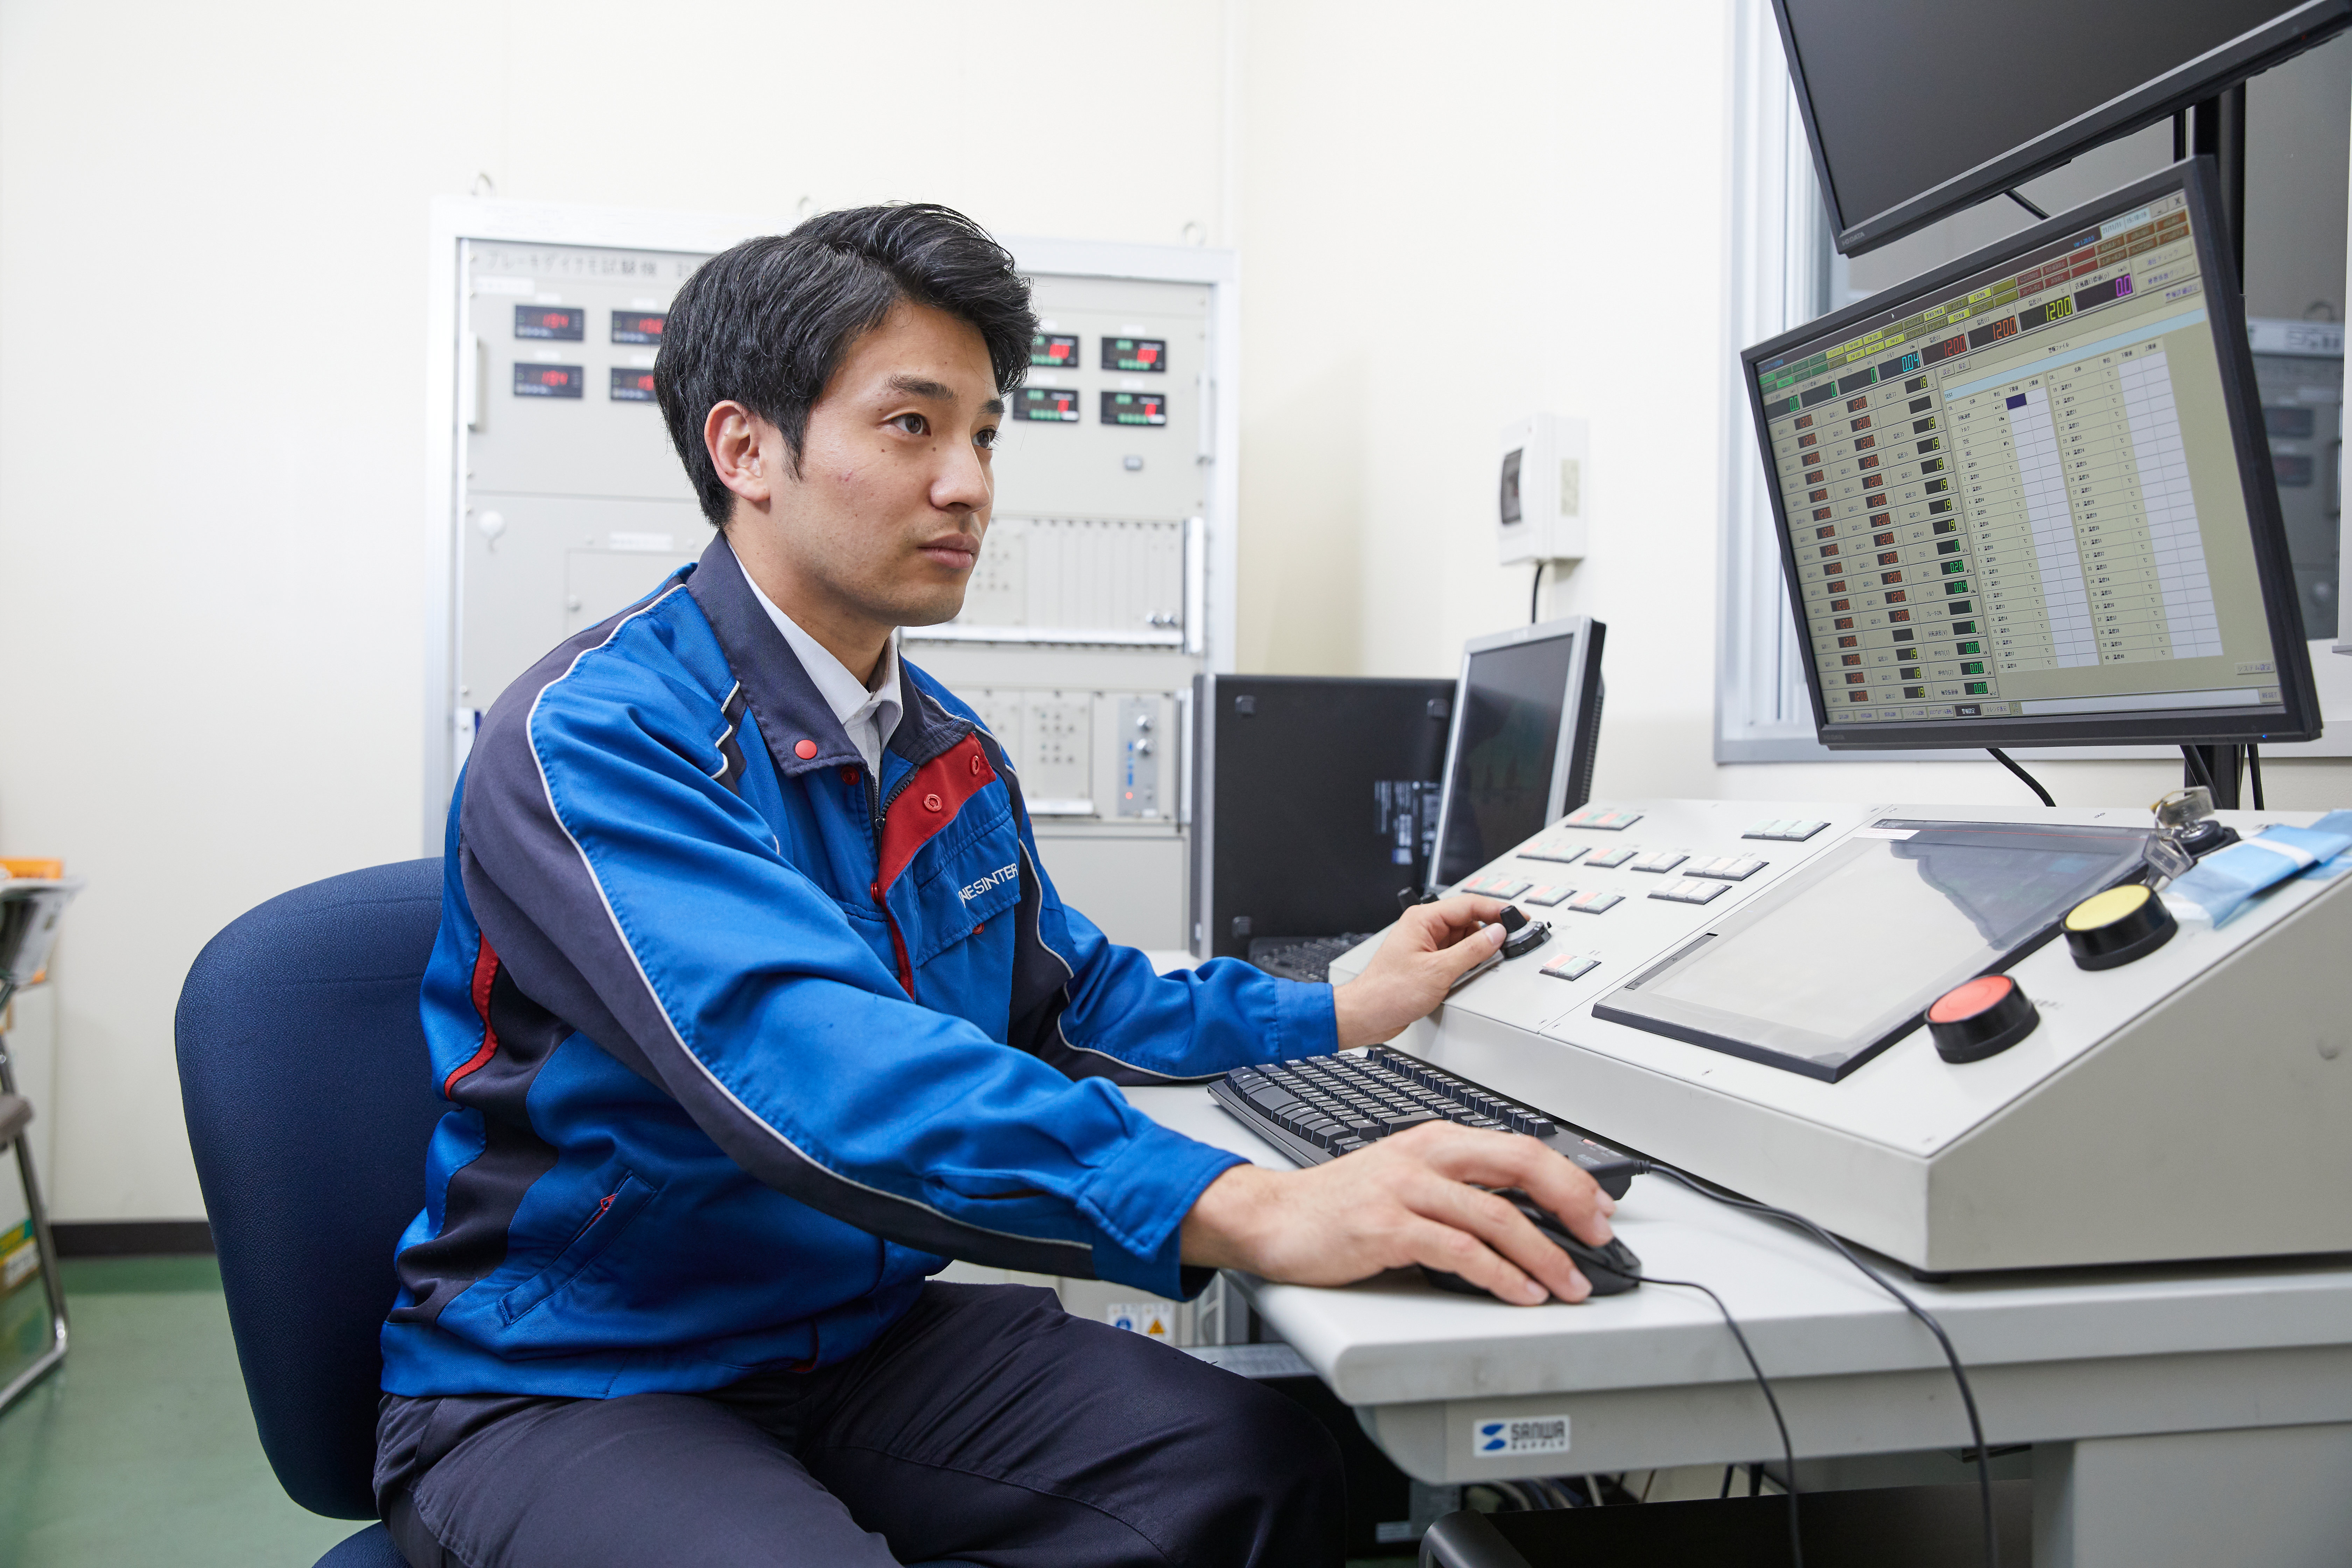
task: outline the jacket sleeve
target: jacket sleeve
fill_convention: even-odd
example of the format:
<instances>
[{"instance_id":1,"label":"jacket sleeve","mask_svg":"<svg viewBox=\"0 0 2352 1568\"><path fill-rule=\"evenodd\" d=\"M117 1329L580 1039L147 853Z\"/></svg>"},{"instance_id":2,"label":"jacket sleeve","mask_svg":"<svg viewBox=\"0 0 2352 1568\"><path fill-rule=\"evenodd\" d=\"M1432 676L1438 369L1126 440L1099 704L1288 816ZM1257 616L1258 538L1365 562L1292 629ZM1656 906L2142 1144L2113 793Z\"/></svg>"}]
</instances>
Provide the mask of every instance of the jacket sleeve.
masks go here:
<instances>
[{"instance_id":1,"label":"jacket sleeve","mask_svg":"<svg viewBox=\"0 0 2352 1568\"><path fill-rule=\"evenodd\" d=\"M834 899L782 857L763 819L710 775L717 755L675 697L641 668L590 657L484 734L469 762L459 820L467 890L487 937L528 992L666 1089L730 1157L767 1184L830 1215L908 1247L998 1267L1113 1279L1171 1298L1202 1287L1207 1272L1179 1268L1180 1221L1206 1185L1238 1159L1159 1127L1100 1080L1069 1078L1040 1059L993 1042L970 1022L914 1005Z\"/></svg>"},{"instance_id":2,"label":"jacket sleeve","mask_svg":"<svg viewBox=\"0 0 2352 1568\"><path fill-rule=\"evenodd\" d=\"M1282 980L1239 960L1222 957L1172 974L1159 974L1144 952L1112 942L1083 914L1060 903L1048 886L1043 925L1046 940L1070 965L1069 1001L1059 1018L1063 1038L1076 1053L1103 1059L1107 1077L1137 1084L1212 1079L1235 1067L1332 1053L1338 1047L1332 986Z\"/></svg>"}]
</instances>

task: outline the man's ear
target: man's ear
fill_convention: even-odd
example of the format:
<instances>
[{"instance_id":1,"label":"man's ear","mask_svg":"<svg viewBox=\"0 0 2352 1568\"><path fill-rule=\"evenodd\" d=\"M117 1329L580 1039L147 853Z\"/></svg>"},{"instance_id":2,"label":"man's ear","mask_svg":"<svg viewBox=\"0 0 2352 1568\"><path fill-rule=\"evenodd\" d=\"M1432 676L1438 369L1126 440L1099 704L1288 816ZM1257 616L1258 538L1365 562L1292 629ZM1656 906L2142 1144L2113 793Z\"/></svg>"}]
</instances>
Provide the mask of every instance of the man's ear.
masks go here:
<instances>
[{"instance_id":1,"label":"man's ear","mask_svg":"<svg viewBox=\"0 0 2352 1568\"><path fill-rule=\"evenodd\" d=\"M769 458L776 431L771 424L734 400L725 400L712 405L706 417L703 437L707 451L721 482L737 496L757 506L764 506L772 497L777 479Z\"/></svg>"}]
</instances>

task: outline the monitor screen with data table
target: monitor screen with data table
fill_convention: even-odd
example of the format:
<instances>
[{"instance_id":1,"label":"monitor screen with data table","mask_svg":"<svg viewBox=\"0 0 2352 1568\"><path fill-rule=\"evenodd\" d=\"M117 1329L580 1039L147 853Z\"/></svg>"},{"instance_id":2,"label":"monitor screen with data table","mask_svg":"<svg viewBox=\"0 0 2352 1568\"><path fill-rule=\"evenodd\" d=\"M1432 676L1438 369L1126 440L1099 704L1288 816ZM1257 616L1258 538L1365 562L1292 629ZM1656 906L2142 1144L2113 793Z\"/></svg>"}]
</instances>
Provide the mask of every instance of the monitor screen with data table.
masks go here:
<instances>
[{"instance_id":1,"label":"monitor screen with data table","mask_svg":"<svg viewBox=\"0 0 2352 1568\"><path fill-rule=\"evenodd\" d=\"M2316 704L2234 279L2211 213L2210 164L2192 160L1742 355L1821 740L1834 748L2286 741L2318 733Z\"/></svg>"}]
</instances>

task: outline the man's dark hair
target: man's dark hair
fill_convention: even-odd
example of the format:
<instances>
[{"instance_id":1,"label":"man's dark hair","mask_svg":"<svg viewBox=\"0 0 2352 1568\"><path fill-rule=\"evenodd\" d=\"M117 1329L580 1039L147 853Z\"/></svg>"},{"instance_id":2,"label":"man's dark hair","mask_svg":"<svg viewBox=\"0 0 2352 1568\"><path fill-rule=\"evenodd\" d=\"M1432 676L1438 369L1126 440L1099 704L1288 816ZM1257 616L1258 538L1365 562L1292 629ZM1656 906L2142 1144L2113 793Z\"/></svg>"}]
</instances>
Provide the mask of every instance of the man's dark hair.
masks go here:
<instances>
[{"instance_id":1,"label":"man's dark hair","mask_svg":"<svg viewBox=\"0 0 2352 1568\"><path fill-rule=\"evenodd\" d=\"M780 428L797 474L810 413L852 344L902 300L936 308L973 325L985 342L999 395L1009 395L1024 376L1035 325L1027 281L1016 272L1013 257L970 218L940 205L909 204L849 209L812 217L787 235L751 238L709 259L686 281L670 307L655 367L656 395L674 443L711 524L724 526L734 497L719 477L703 441L709 410L719 401L735 400Z\"/></svg>"}]
</instances>

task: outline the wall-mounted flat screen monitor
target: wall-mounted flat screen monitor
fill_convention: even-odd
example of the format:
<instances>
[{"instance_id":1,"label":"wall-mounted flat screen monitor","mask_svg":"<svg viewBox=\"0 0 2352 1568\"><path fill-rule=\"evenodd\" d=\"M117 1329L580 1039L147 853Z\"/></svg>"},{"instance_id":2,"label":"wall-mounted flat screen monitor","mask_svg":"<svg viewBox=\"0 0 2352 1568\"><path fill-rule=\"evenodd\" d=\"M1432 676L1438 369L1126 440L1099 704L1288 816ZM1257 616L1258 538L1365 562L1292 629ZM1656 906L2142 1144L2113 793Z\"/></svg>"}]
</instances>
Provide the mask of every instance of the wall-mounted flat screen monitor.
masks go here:
<instances>
[{"instance_id":1,"label":"wall-mounted flat screen monitor","mask_svg":"<svg viewBox=\"0 0 2352 1568\"><path fill-rule=\"evenodd\" d=\"M2352 21L2352 0L1975 0L1964 6L1867 0L1773 0L1776 16L1833 232L1843 252L1857 255L2057 167L2085 150L2137 130L2323 41Z\"/></svg>"}]
</instances>

